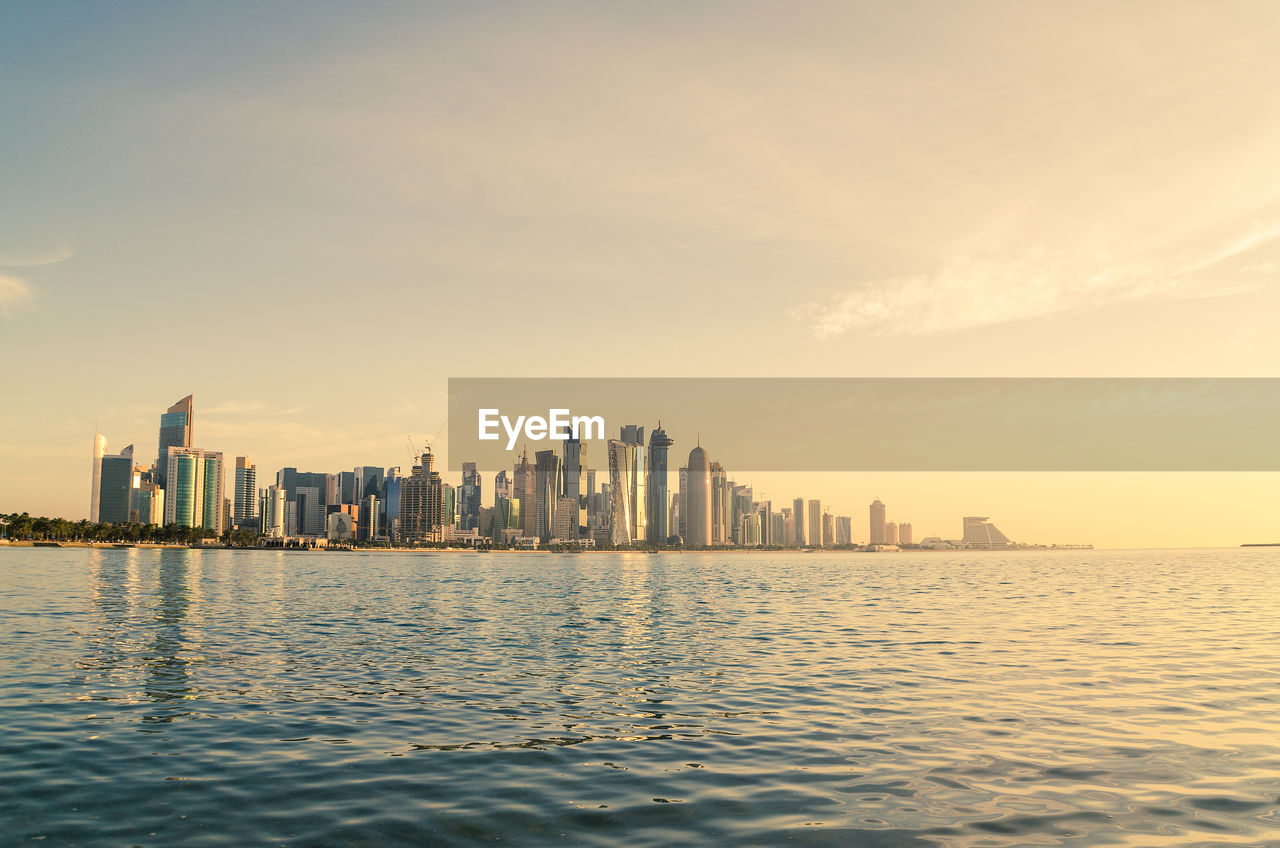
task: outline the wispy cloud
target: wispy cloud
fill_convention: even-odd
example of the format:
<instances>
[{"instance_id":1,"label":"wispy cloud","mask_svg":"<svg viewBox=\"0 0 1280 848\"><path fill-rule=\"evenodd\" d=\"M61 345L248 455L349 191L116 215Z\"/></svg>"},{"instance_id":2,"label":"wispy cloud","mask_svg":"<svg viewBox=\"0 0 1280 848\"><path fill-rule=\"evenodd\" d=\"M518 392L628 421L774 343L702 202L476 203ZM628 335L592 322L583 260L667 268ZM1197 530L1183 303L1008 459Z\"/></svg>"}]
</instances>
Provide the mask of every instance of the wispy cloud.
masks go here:
<instances>
[{"instance_id":1,"label":"wispy cloud","mask_svg":"<svg viewBox=\"0 0 1280 848\"><path fill-rule=\"evenodd\" d=\"M0 252L0 267L36 267L57 264L71 258L75 252L68 244L61 244L47 250L31 252Z\"/></svg>"},{"instance_id":2,"label":"wispy cloud","mask_svg":"<svg viewBox=\"0 0 1280 848\"><path fill-rule=\"evenodd\" d=\"M8 316L12 309L31 300L33 296L33 292L30 286L23 280L16 277L0 274L0 316Z\"/></svg>"},{"instance_id":3,"label":"wispy cloud","mask_svg":"<svg viewBox=\"0 0 1280 848\"><path fill-rule=\"evenodd\" d=\"M1163 298L1195 298L1227 296L1257 289L1256 285L1209 286L1199 275L1280 236L1280 224L1254 228L1224 245L1178 262L1143 259L1120 260L1105 254L1083 257L1064 250L1030 249L1009 257L956 255L932 272L872 280L834 296L829 303L807 302L789 312L791 319L808 324L814 337L835 338L860 327L876 335L907 335L973 328L1085 311L1118 302L1131 302Z\"/></svg>"}]
</instances>

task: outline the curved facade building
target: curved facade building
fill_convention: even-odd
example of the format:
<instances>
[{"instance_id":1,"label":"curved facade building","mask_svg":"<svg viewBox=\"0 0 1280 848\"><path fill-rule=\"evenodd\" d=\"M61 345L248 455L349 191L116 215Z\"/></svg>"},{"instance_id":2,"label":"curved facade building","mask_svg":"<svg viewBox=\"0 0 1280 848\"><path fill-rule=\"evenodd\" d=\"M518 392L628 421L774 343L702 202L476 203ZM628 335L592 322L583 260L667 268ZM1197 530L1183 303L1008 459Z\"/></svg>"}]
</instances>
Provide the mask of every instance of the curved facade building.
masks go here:
<instances>
[{"instance_id":1,"label":"curved facade building","mask_svg":"<svg viewBox=\"0 0 1280 848\"><path fill-rule=\"evenodd\" d=\"M707 452L698 445L689 454L687 481L687 535L685 545L695 547L711 545L711 489L710 462Z\"/></svg>"}]
</instances>

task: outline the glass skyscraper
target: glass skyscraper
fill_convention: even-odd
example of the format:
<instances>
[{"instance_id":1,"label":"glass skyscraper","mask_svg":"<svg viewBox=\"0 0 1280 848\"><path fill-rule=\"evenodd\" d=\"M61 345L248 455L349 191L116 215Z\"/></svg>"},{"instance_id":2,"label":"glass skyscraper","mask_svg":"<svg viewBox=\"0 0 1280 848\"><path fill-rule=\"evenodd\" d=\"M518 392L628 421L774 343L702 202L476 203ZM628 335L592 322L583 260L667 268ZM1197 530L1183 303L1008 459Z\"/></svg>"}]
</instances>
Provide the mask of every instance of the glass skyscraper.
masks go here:
<instances>
[{"instance_id":1,"label":"glass skyscraper","mask_svg":"<svg viewBox=\"0 0 1280 848\"><path fill-rule=\"evenodd\" d=\"M170 447L189 448L193 445L193 395L189 395L170 407L160 418L159 436L157 458L153 475L161 486L167 486L167 465Z\"/></svg>"},{"instance_id":2,"label":"glass skyscraper","mask_svg":"<svg viewBox=\"0 0 1280 848\"><path fill-rule=\"evenodd\" d=\"M646 538L649 543L655 545L664 545L671 534L668 525L668 449L675 442L669 438L659 422L658 428L652 431L649 442L646 491L648 500Z\"/></svg>"}]
</instances>

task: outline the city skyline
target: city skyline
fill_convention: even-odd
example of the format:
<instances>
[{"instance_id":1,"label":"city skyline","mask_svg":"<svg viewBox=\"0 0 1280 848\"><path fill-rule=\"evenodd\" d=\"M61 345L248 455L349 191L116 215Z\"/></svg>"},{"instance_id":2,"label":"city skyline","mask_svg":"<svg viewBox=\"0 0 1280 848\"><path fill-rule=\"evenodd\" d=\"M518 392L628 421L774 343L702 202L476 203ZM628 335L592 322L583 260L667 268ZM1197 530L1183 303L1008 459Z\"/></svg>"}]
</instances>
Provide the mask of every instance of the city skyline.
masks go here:
<instances>
[{"instance_id":1,"label":"city skyline","mask_svg":"<svg viewBox=\"0 0 1280 848\"><path fill-rule=\"evenodd\" d=\"M427 440L445 418L448 375L571 376L1273 376L1280 354L1280 189L1272 163L1280 122L1270 104L1280 10L1268 2L1233 3L1230 15L1193 3L1090 4L1069 8L1011 3L816 4L803 14L755 3L662 9L565 4L522 8L419 6L353 10L325 2L303 8L267 4L252 23L224 7L29 7L0 27L1 104L14 129L0 140L0 355L9 364L0 416L0 508L83 517L84 445L96 428L144 461L154 448L151 418L187 387L208 400L197 414L198 441L273 467L343 468L350 454L407 466L406 439ZM953 515L994 514L1025 539L1086 538L1099 546L1232 545L1274 536L1280 491L1275 474L934 474L753 476L778 503L801 490L829 503L922 501L917 530ZM572 315L571 330L535 319L543 307ZM407 380L408 367L429 357L426 373Z\"/></svg>"}]
</instances>

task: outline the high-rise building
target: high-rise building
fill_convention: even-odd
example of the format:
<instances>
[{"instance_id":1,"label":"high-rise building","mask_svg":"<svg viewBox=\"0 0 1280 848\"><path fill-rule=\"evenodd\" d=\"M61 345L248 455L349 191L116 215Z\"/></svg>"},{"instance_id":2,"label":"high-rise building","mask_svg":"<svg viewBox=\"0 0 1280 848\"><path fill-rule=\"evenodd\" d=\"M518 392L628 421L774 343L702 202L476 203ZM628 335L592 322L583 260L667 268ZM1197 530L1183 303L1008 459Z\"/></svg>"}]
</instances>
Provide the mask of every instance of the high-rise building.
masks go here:
<instances>
[{"instance_id":1,"label":"high-rise building","mask_svg":"<svg viewBox=\"0 0 1280 848\"><path fill-rule=\"evenodd\" d=\"M157 459L155 465L156 482L167 488L168 451L169 447L191 448L193 443L194 406L193 395L189 395L171 406L160 418ZM166 500L174 500L170 497Z\"/></svg>"},{"instance_id":2,"label":"high-rise building","mask_svg":"<svg viewBox=\"0 0 1280 848\"><path fill-rule=\"evenodd\" d=\"M527 459L527 448L522 453L521 460L515 465L512 492L512 497L521 503L520 516L520 529L522 536L533 537L537 535L537 526L534 506L535 500L534 495L536 488L536 467Z\"/></svg>"},{"instance_id":3,"label":"high-rise building","mask_svg":"<svg viewBox=\"0 0 1280 848\"><path fill-rule=\"evenodd\" d=\"M260 511L262 523L261 530L262 534L269 537L278 538L285 536L286 532L288 505L287 492L281 487L273 485L261 491Z\"/></svg>"},{"instance_id":4,"label":"high-rise building","mask_svg":"<svg viewBox=\"0 0 1280 848\"><path fill-rule=\"evenodd\" d=\"M312 486L300 486L295 490L294 511L296 519L293 534L300 536L323 536L326 531L326 510L321 488Z\"/></svg>"},{"instance_id":5,"label":"high-rise building","mask_svg":"<svg viewBox=\"0 0 1280 848\"><path fill-rule=\"evenodd\" d=\"M553 450L543 450L535 453L535 486L533 504L535 515L535 533L544 545L556 535L554 523L556 504L562 490L562 470L560 458Z\"/></svg>"},{"instance_id":6,"label":"high-rise building","mask_svg":"<svg viewBox=\"0 0 1280 848\"><path fill-rule=\"evenodd\" d=\"M682 541L687 543L688 529L687 523L688 509L688 467L681 467L678 471L678 496L677 531Z\"/></svg>"},{"instance_id":7,"label":"high-rise building","mask_svg":"<svg viewBox=\"0 0 1280 848\"><path fill-rule=\"evenodd\" d=\"M808 547L823 547L822 532L822 513L820 500L808 500L808 512L806 522Z\"/></svg>"},{"instance_id":8,"label":"high-rise building","mask_svg":"<svg viewBox=\"0 0 1280 848\"><path fill-rule=\"evenodd\" d=\"M578 537L578 531L580 515L579 509L580 503L578 499L567 496L562 496L556 500L552 538L564 541L576 541Z\"/></svg>"},{"instance_id":9,"label":"high-rise building","mask_svg":"<svg viewBox=\"0 0 1280 848\"><path fill-rule=\"evenodd\" d=\"M909 545L913 543L913 531L912 524L908 522L903 522L898 524L898 544L903 545Z\"/></svg>"},{"instance_id":10,"label":"high-rise building","mask_svg":"<svg viewBox=\"0 0 1280 848\"><path fill-rule=\"evenodd\" d=\"M494 491L495 507L498 498L502 497L511 498L511 478L505 469L497 472L494 479Z\"/></svg>"},{"instance_id":11,"label":"high-rise building","mask_svg":"<svg viewBox=\"0 0 1280 848\"><path fill-rule=\"evenodd\" d=\"M443 486L439 473L432 469L433 457L429 449L421 455L418 465L413 466L411 476L402 478L399 509L400 539L406 542L443 542L443 511L442 498Z\"/></svg>"},{"instance_id":12,"label":"high-rise building","mask_svg":"<svg viewBox=\"0 0 1280 848\"><path fill-rule=\"evenodd\" d=\"M711 490L710 461L707 453L699 444L690 453L688 462L687 491L687 517L685 521L688 533L684 543L690 547L705 547L711 545Z\"/></svg>"},{"instance_id":13,"label":"high-rise building","mask_svg":"<svg viewBox=\"0 0 1280 848\"><path fill-rule=\"evenodd\" d=\"M362 504L364 499L372 495L379 498L383 497L385 470L380 466L367 465L354 468L352 474L354 481L353 503Z\"/></svg>"},{"instance_id":14,"label":"high-rise building","mask_svg":"<svg viewBox=\"0 0 1280 848\"><path fill-rule=\"evenodd\" d=\"M95 432L92 453L90 522L99 523L99 513L101 486L101 463L107 448L107 441L102 434Z\"/></svg>"},{"instance_id":15,"label":"high-rise building","mask_svg":"<svg viewBox=\"0 0 1280 848\"><path fill-rule=\"evenodd\" d=\"M792 507L795 525L794 536L794 542L797 546L802 547L806 546L808 542L808 538L806 534L805 511L805 503L803 498L794 498Z\"/></svg>"},{"instance_id":16,"label":"high-rise building","mask_svg":"<svg viewBox=\"0 0 1280 848\"><path fill-rule=\"evenodd\" d=\"M833 515L829 512L825 512L822 517L822 541L823 547L830 547L835 543L834 520Z\"/></svg>"},{"instance_id":17,"label":"high-rise building","mask_svg":"<svg viewBox=\"0 0 1280 848\"><path fill-rule=\"evenodd\" d=\"M851 516L837 516L835 520L835 545L847 545L852 543L851 529L852 523Z\"/></svg>"},{"instance_id":18,"label":"high-rise building","mask_svg":"<svg viewBox=\"0 0 1280 848\"><path fill-rule=\"evenodd\" d=\"M152 480L150 468L136 466L133 470L129 504L130 522L145 525L162 525L164 521L163 497L165 492Z\"/></svg>"},{"instance_id":19,"label":"high-rise building","mask_svg":"<svg viewBox=\"0 0 1280 848\"><path fill-rule=\"evenodd\" d=\"M898 538L898 527L896 523L892 521L887 521L884 525L885 530L884 535L884 544L889 545L897 545L899 541Z\"/></svg>"},{"instance_id":20,"label":"high-rise building","mask_svg":"<svg viewBox=\"0 0 1280 848\"><path fill-rule=\"evenodd\" d=\"M475 462L462 462L462 482L458 492L458 502L459 524L463 532L472 532L477 530L479 525L479 513L481 506L481 479Z\"/></svg>"},{"instance_id":21,"label":"high-rise building","mask_svg":"<svg viewBox=\"0 0 1280 848\"><path fill-rule=\"evenodd\" d=\"M234 505L233 518L237 525L243 524L247 527L257 518L256 499L257 490L256 483L256 466L251 463L248 457L236 456L234 492Z\"/></svg>"},{"instance_id":22,"label":"high-rise building","mask_svg":"<svg viewBox=\"0 0 1280 848\"><path fill-rule=\"evenodd\" d=\"M727 478L727 473L721 464L713 460L710 465L711 491L711 545L728 545L731 541L728 517L731 511L730 502L730 490Z\"/></svg>"},{"instance_id":23,"label":"high-rise building","mask_svg":"<svg viewBox=\"0 0 1280 848\"><path fill-rule=\"evenodd\" d=\"M877 497L869 507L869 543L873 545L885 544L885 506Z\"/></svg>"},{"instance_id":24,"label":"high-rise building","mask_svg":"<svg viewBox=\"0 0 1280 848\"><path fill-rule=\"evenodd\" d=\"M609 540L616 546L628 546L643 542L647 537L647 503L645 480L645 450L642 443L611 439L608 443L610 491L608 512Z\"/></svg>"},{"instance_id":25,"label":"high-rise building","mask_svg":"<svg viewBox=\"0 0 1280 848\"><path fill-rule=\"evenodd\" d=\"M646 541L652 545L665 545L670 534L668 522L668 450L674 442L662 428L659 421L659 426L651 432L648 450L646 493L648 499L646 513L648 519L646 531Z\"/></svg>"},{"instance_id":26,"label":"high-rise building","mask_svg":"<svg viewBox=\"0 0 1280 848\"><path fill-rule=\"evenodd\" d=\"M103 455L100 460L100 485L98 519L101 523L128 523L130 519L130 508L133 474L133 445L129 445L117 455Z\"/></svg>"},{"instance_id":27,"label":"high-rise building","mask_svg":"<svg viewBox=\"0 0 1280 848\"><path fill-rule=\"evenodd\" d=\"M364 497L359 508L357 527L357 537L363 541L375 541L384 534L381 524L382 508L378 495L370 493Z\"/></svg>"},{"instance_id":28,"label":"high-rise building","mask_svg":"<svg viewBox=\"0 0 1280 848\"><path fill-rule=\"evenodd\" d=\"M165 491L165 523L189 527L209 529L219 536L226 530L223 526L224 476L223 453L194 448L170 446L168 450L165 478L168 482Z\"/></svg>"},{"instance_id":29,"label":"high-rise building","mask_svg":"<svg viewBox=\"0 0 1280 848\"><path fill-rule=\"evenodd\" d=\"M506 544L509 536L518 533L520 524L520 504L517 499L500 494L495 497L494 514L491 537L496 544Z\"/></svg>"},{"instance_id":30,"label":"high-rise building","mask_svg":"<svg viewBox=\"0 0 1280 848\"><path fill-rule=\"evenodd\" d=\"M581 485L583 444L580 439L572 436L562 443L563 458L562 463L562 477L561 492L562 496L572 498L576 501L581 501Z\"/></svg>"}]
</instances>

